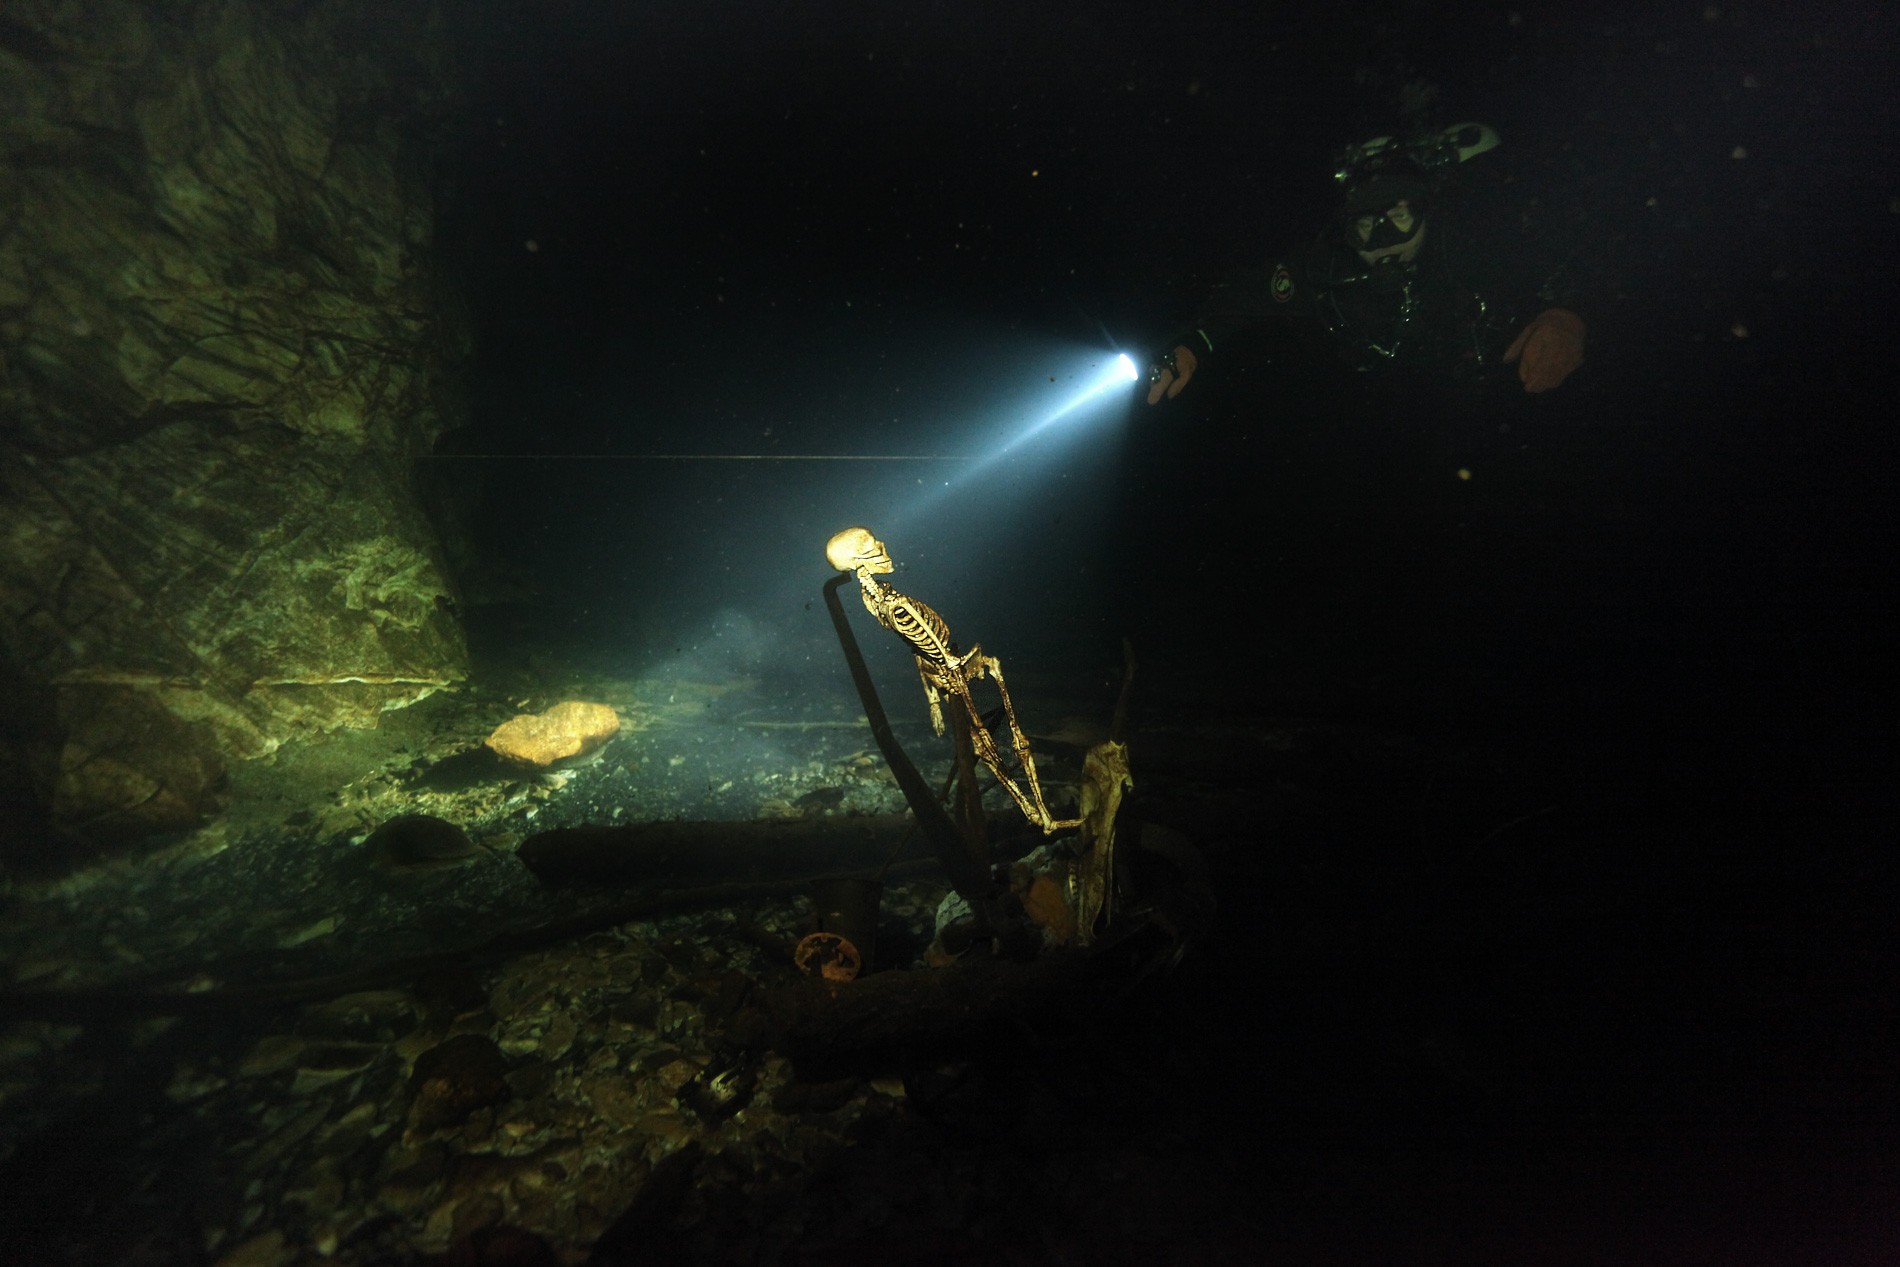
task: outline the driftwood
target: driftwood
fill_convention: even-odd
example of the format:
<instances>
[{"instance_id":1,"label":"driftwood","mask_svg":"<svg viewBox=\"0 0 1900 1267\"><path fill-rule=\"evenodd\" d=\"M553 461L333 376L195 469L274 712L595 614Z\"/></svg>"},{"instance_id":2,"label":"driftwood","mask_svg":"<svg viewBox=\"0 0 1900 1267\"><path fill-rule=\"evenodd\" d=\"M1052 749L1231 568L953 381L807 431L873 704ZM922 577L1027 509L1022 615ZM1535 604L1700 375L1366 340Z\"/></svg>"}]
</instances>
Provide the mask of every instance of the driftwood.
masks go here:
<instances>
[{"instance_id":1,"label":"driftwood","mask_svg":"<svg viewBox=\"0 0 1900 1267\"><path fill-rule=\"evenodd\" d=\"M117 1021L132 1017L211 1014L280 1008L322 1001L357 991L413 984L449 973L473 970L634 921L770 899L786 899L805 891L816 879L834 872L818 871L772 878L686 887L645 888L625 901L551 922L499 934L477 944L375 962L357 968L290 979L243 982L244 961L208 964L190 975L238 981L211 990L188 990L178 987L179 973L102 988L0 990L0 1020L53 1019L80 1021ZM889 875L936 872L935 860L916 859L891 865Z\"/></svg>"},{"instance_id":2,"label":"driftwood","mask_svg":"<svg viewBox=\"0 0 1900 1267\"><path fill-rule=\"evenodd\" d=\"M805 820L728 822L712 821L672 821L609 826L580 826L555 829L526 838L518 849L518 857L543 883L676 888L876 871L891 859L914 826L908 815L852 816L829 815Z\"/></svg>"},{"instance_id":3,"label":"driftwood","mask_svg":"<svg viewBox=\"0 0 1900 1267\"><path fill-rule=\"evenodd\" d=\"M979 1039L989 1033L1040 1034L1064 1031L1098 1011L1127 979L1125 959L1077 949L1050 950L1025 963L990 958L939 969L882 972L840 984L805 978L766 991L754 1004L765 1044L796 1060L821 1062L875 1049L928 1049L939 1044Z\"/></svg>"}]
</instances>

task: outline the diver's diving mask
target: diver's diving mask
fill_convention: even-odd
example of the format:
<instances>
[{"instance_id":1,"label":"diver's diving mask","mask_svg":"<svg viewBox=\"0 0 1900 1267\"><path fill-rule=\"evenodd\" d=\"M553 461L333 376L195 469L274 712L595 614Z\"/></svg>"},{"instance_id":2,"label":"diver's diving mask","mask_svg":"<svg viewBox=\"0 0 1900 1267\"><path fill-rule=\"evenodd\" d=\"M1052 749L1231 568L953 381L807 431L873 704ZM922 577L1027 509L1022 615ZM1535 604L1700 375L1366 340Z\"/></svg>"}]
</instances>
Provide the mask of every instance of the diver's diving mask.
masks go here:
<instances>
[{"instance_id":1,"label":"diver's diving mask","mask_svg":"<svg viewBox=\"0 0 1900 1267\"><path fill-rule=\"evenodd\" d=\"M1424 228L1424 217L1411 211L1409 207L1397 214L1362 215L1347 221L1347 244L1360 253L1374 253L1407 246L1415 241Z\"/></svg>"}]
</instances>

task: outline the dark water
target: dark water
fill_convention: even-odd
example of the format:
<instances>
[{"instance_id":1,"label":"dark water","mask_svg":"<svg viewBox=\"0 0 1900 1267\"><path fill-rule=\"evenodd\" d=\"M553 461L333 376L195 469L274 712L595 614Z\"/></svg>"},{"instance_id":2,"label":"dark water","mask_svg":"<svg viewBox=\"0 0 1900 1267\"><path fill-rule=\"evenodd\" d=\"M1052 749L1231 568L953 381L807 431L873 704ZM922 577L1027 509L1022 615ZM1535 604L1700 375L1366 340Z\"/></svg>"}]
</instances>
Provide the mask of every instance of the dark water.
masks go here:
<instances>
[{"instance_id":1,"label":"dark water","mask_svg":"<svg viewBox=\"0 0 1900 1267\"><path fill-rule=\"evenodd\" d=\"M1127 1123L1129 1172L1165 1193L1157 1157L1208 1177L1234 1262L1885 1262L1899 1242L1893 999L1893 442L1881 334L1892 261L1890 16L1846 4L1790 16L1708 6L1624 16L1595 7L1456 12L1425 5L1109 8L1060 4L770 14L749 34L711 36L682 8L481 19L484 78L465 128L441 234L475 305L474 415L429 469L467 515L452 533L468 569L530 579L537 627L604 665L763 679L780 698L848 691L819 599L825 538L851 522L876 528L901 566L892 580L1008 664L1019 698L1111 703L1127 639L1135 648L1138 809L1192 839L1215 869L1221 914L1181 966L1082 1051L988 1051L966 1110L991 1125L1057 1112ZM1339 146L1390 129L1408 81L1437 91L1436 117L1495 121L1526 175L1524 211L1589 230L1591 354L1576 378L1549 396L1353 378L1325 363L1237 355L1158 411L1124 398L991 462L798 462L797 455L985 458L1039 415L1042 387L1117 346L1145 354L1220 277L1314 231ZM865 637L893 699L915 686L903 649ZM1126 1262L1170 1262L1167 1246L1129 1240ZM1015 1133L1010 1149L1059 1157L1048 1137ZM478 643L506 654L508 634L474 616Z\"/></svg>"}]
</instances>

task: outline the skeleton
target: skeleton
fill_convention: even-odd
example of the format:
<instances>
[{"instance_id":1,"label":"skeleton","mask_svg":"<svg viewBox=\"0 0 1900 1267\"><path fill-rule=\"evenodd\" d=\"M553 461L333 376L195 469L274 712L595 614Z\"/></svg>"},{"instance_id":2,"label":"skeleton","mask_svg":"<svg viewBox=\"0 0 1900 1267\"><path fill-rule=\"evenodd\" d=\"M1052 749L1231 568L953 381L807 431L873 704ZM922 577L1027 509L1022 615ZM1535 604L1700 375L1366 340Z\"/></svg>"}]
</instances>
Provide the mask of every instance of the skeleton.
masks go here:
<instances>
[{"instance_id":1,"label":"skeleton","mask_svg":"<svg viewBox=\"0 0 1900 1267\"><path fill-rule=\"evenodd\" d=\"M905 640L915 654L935 734L944 734L942 699L947 693L961 704L969 720L975 753L1030 821L1047 834L1079 826L1082 819L1054 820L1046 806L1028 740L1021 729L998 660L975 645L967 652L959 652L942 617L931 607L880 582L877 577L895 571L884 544L869 529L859 526L838 531L827 543L826 558L835 569L855 573L865 607L879 623ZM1023 774L1023 785L1008 775L1002 757L972 698L969 683L987 676L994 680L1003 705L1012 748Z\"/></svg>"}]
</instances>

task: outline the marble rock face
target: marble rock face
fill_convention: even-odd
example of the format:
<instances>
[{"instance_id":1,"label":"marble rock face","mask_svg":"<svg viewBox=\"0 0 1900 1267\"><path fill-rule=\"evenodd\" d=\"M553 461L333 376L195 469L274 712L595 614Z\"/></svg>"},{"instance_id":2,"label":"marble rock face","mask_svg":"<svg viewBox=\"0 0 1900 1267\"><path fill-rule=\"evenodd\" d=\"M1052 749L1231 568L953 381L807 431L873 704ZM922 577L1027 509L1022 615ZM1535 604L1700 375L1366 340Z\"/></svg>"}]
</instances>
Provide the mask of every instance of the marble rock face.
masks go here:
<instances>
[{"instance_id":1,"label":"marble rock face","mask_svg":"<svg viewBox=\"0 0 1900 1267\"><path fill-rule=\"evenodd\" d=\"M375 722L383 711L412 703L464 676L467 656L436 534L415 497L414 463L454 417L451 370L467 342L435 276L425 131L450 106L426 6L202 0L156 7L133 0L19 0L0 34L0 332L0 670L33 690L0 751L35 793L54 836L75 850L188 826L211 808L228 762L268 754L289 738ZM0 840L0 864L31 860L46 840Z\"/></svg>"}]
</instances>

